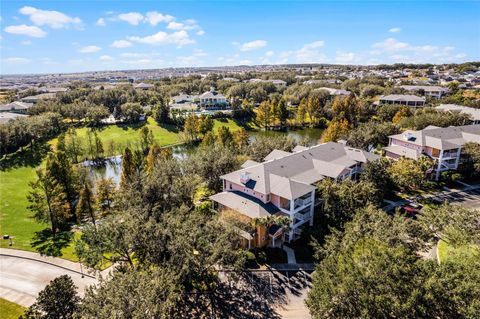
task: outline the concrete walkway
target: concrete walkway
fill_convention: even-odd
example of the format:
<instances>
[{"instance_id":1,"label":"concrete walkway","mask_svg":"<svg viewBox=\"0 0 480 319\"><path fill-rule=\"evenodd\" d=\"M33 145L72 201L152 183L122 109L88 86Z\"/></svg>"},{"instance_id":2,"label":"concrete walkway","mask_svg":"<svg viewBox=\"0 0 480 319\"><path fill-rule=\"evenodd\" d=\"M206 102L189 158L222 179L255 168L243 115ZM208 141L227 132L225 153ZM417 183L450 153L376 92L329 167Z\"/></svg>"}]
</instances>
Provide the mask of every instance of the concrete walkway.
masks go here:
<instances>
[{"instance_id":1,"label":"concrete walkway","mask_svg":"<svg viewBox=\"0 0 480 319\"><path fill-rule=\"evenodd\" d=\"M282 248L287 254L287 259L288 264L296 264L296 260L295 253L293 249L285 245L284 244Z\"/></svg>"}]
</instances>

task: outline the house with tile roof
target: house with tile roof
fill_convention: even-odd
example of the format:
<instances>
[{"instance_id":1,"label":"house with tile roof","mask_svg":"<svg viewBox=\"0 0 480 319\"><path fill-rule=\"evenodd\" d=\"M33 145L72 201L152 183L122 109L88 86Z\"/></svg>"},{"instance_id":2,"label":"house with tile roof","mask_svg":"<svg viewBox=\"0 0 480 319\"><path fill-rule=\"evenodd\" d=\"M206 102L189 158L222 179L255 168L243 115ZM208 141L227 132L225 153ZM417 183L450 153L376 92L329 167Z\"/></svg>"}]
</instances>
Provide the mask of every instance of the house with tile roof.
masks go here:
<instances>
[{"instance_id":1,"label":"house with tile roof","mask_svg":"<svg viewBox=\"0 0 480 319\"><path fill-rule=\"evenodd\" d=\"M414 95L392 94L390 95L385 95L380 97L378 103L379 104L394 104L405 105L411 107L422 107L425 105L425 101L426 101L425 97L421 97Z\"/></svg>"},{"instance_id":2,"label":"house with tile roof","mask_svg":"<svg viewBox=\"0 0 480 319\"><path fill-rule=\"evenodd\" d=\"M403 133L389 136L389 146L385 148L385 156L392 159L397 159L401 157L406 157L416 160L423 156L434 159L436 163L434 169L435 177L437 181L440 176L441 172L450 170L457 169L461 158L461 150L463 145L470 142L480 143L480 125L453 126L444 128L433 126L429 126L422 130L414 131L409 129Z\"/></svg>"},{"instance_id":3,"label":"house with tile roof","mask_svg":"<svg viewBox=\"0 0 480 319\"><path fill-rule=\"evenodd\" d=\"M473 124L480 124L480 109L460 105L452 104L440 104L436 109L441 111L454 113L456 112L469 115Z\"/></svg>"},{"instance_id":4,"label":"house with tile roof","mask_svg":"<svg viewBox=\"0 0 480 319\"><path fill-rule=\"evenodd\" d=\"M15 101L7 104L0 105L0 112L8 112L13 113L26 114L29 108L33 106L33 104L19 101Z\"/></svg>"},{"instance_id":5,"label":"house with tile roof","mask_svg":"<svg viewBox=\"0 0 480 319\"><path fill-rule=\"evenodd\" d=\"M404 86L399 86L403 89L414 94L417 93L423 92L425 96L429 96L438 99L447 94L449 91L447 88L439 86L414 85L402 85Z\"/></svg>"},{"instance_id":6,"label":"house with tile roof","mask_svg":"<svg viewBox=\"0 0 480 319\"><path fill-rule=\"evenodd\" d=\"M299 238L302 230L305 226L313 224L314 206L320 202L315 199L316 183L327 178L337 180L343 180L349 178L356 178L362 171L366 163L377 160L380 156L361 150L352 148L339 143L329 142L310 147L296 146L291 153L276 149L266 156L263 162L248 160L243 164L241 169L222 176L223 186L223 191L210 197L214 208L221 212L225 210L233 210L253 220L273 215L290 217L291 222L287 233L283 228L273 225L267 229L258 229L253 233L245 236L244 232L240 232L245 247L272 245L277 241L285 241L289 242Z\"/></svg>"}]
</instances>

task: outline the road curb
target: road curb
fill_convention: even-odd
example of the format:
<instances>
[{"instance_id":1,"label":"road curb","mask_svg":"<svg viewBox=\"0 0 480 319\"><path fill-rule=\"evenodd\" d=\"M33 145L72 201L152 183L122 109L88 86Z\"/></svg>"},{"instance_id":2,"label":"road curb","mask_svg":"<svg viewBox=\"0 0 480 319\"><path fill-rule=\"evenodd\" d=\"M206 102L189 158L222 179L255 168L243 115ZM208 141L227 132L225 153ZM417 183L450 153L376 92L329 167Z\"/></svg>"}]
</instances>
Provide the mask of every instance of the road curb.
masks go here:
<instances>
[{"instance_id":1,"label":"road curb","mask_svg":"<svg viewBox=\"0 0 480 319\"><path fill-rule=\"evenodd\" d=\"M29 260L39 262L50 265L56 267L72 272L88 277L94 279L96 279L96 277L86 273L76 270L71 269L67 267L63 266L44 260L23 256L18 256L18 255L1 252L0 255L1 256L11 257Z\"/></svg>"}]
</instances>

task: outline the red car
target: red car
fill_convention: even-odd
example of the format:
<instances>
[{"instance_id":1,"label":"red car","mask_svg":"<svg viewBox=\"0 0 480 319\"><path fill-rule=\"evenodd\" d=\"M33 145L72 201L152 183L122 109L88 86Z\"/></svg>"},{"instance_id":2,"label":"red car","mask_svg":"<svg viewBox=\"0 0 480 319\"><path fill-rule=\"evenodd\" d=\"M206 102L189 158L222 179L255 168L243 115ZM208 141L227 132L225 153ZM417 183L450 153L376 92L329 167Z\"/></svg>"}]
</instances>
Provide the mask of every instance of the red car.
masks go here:
<instances>
[{"instance_id":1,"label":"red car","mask_svg":"<svg viewBox=\"0 0 480 319\"><path fill-rule=\"evenodd\" d=\"M401 212L406 213L406 215L411 217L416 218L416 215L421 211L422 207L423 206L414 203L410 203L408 204L402 205L400 209Z\"/></svg>"}]
</instances>

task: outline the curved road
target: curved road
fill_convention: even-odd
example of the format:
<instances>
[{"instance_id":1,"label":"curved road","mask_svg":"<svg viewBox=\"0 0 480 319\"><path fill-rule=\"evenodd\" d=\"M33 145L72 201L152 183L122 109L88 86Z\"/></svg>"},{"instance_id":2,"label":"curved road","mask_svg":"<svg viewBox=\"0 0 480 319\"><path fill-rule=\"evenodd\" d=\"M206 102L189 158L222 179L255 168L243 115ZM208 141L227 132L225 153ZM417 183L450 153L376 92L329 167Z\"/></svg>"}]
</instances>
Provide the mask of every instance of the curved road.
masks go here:
<instances>
[{"instance_id":1,"label":"curved road","mask_svg":"<svg viewBox=\"0 0 480 319\"><path fill-rule=\"evenodd\" d=\"M28 259L12 256L1 255L0 258L0 297L10 301L27 307L34 303L38 294L50 281L59 276L67 274L71 277L78 288L79 293L83 295L85 288L90 285L96 283L96 279L89 276L82 278L80 274L75 271L70 270L51 264L36 260Z\"/></svg>"}]
</instances>

